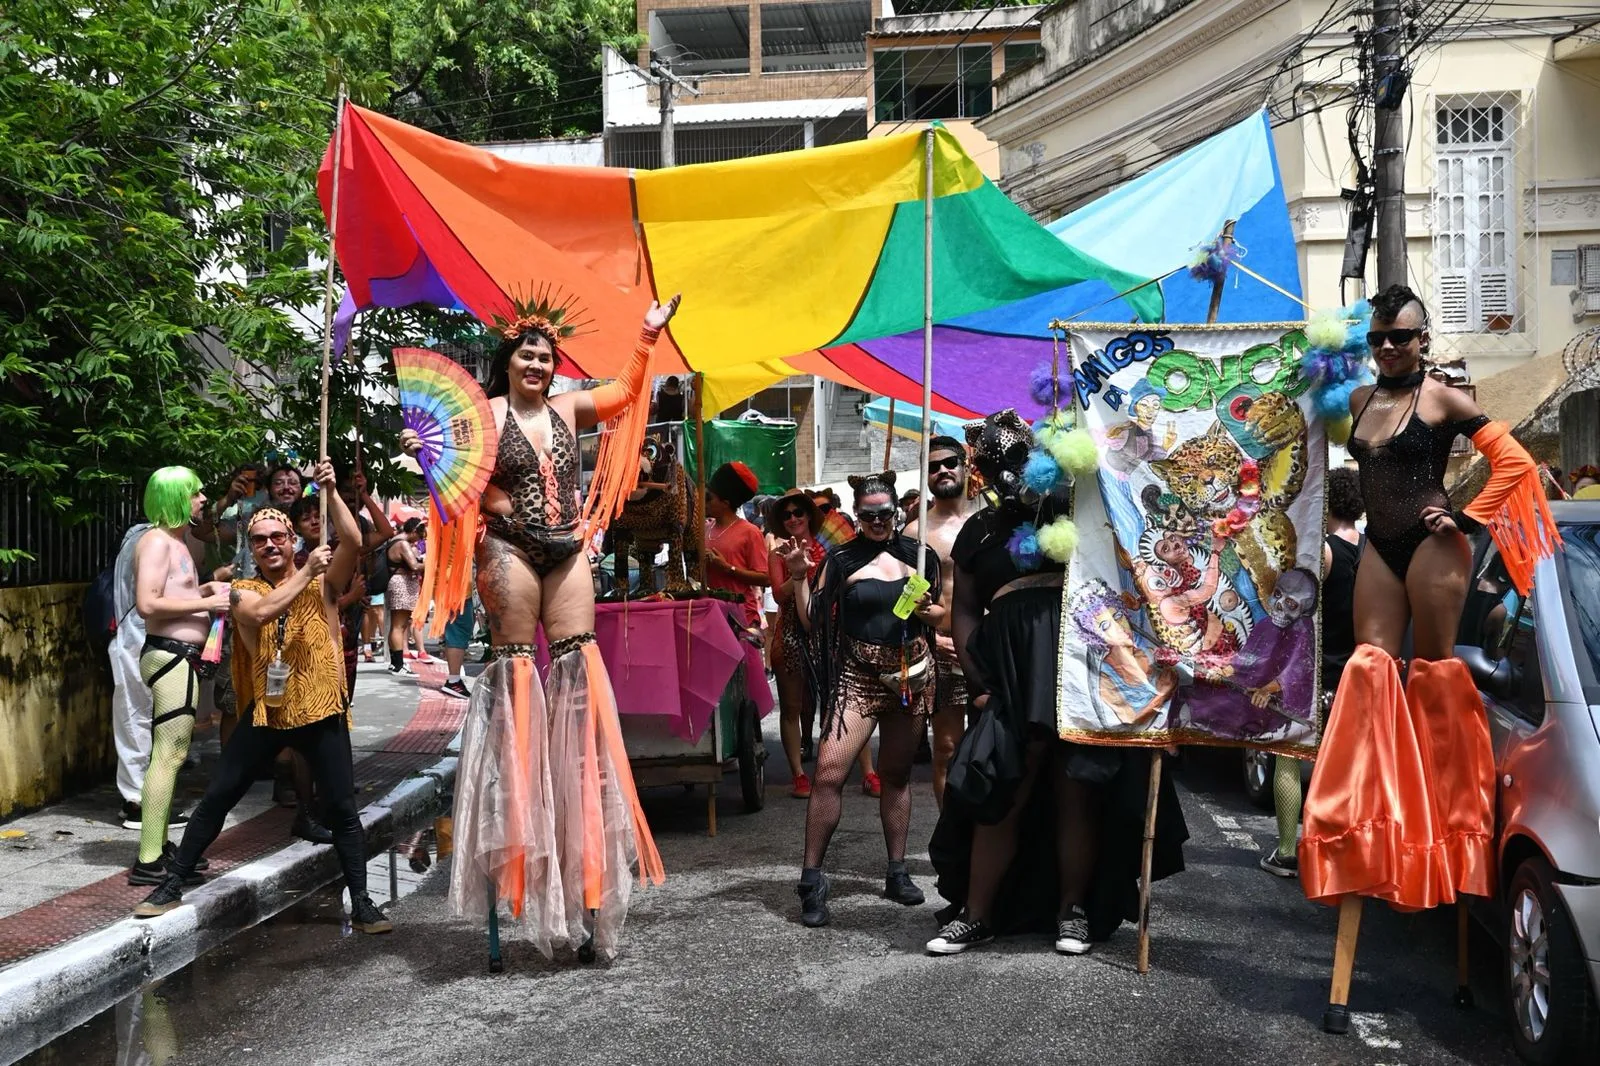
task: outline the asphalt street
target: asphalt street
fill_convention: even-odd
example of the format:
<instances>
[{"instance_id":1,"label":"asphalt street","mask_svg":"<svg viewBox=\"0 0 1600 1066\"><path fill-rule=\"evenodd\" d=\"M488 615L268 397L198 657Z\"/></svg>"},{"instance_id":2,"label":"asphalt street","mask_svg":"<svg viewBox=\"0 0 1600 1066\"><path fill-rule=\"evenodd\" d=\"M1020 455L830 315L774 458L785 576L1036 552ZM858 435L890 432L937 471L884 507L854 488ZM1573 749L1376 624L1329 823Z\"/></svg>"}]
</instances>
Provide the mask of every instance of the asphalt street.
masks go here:
<instances>
[{"instance_id":1,"label":"asphalt street","mask_svg":"<svg viewBox=\"0 0 1600 1066\"><path fill-rule=\"evenodd\" d=\"M875 803L852 786L829 863L834 886L834 923L821 931L799 926L795 890L805 804L788 796L777 754L765 811L742 815L730 777L715 840L704 835L704 796L671 789L647 792L646 805L670 875L664 888L637 891L619 956L608 964L548 963L523 944L509 944L505 974L487 973L484 931L447 918L441 864L392 909L398 930L388 937L342 936L338 894L326 891L272 923L242 935L111 1016L90 1023L27 1060L32 1064L133 1062L141 1050L155 1062L290 1064L678 1063L855 1063L918 1066L929 1063L1264 1064L1495 1064L1515 1062L1496 997L1499 967L1490 938L1479 929L1473 943L1476 1010L1454 1008L1454 923L1451 911L1405 916L1371 904L1366 910L1352 1001L1356 1025L1344 1038L1320 1033L1335 922L1335 911L1306 903L1296 883L1270 877L1255 866L1275 835L1271 818L1249 806L1233 782L1236 756L1190 760L1178 778L1191 833L1187 871L1155 886L1151 973L1137 975L1131 926L1084 958L1060 958L1041 939L1013 939L957 957L929 958L922 951L939 905L924 849L936 815L924 766L914 800L912 870L931 898L922 908L905 909L879 898L884 856Z\"/></svg>"}]
</instances>

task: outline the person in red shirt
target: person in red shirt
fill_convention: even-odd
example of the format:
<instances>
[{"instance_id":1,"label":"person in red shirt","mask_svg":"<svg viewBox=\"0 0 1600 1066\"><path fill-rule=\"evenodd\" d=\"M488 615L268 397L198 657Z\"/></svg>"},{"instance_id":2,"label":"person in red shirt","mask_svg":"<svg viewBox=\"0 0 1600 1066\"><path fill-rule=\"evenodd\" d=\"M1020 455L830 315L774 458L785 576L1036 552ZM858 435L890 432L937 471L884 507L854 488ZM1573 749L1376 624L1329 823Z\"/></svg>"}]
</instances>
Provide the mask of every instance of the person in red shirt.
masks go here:
<instances>
[{"instance_id":1,"label":"person in red shirt","mask_svg":"<svg viewBox=\"0 0 1600 1066\"><path fill-rule=\"evenodd\" d=\"M758 631L761 623L761 599L759 590L769 584L768 553L763 535L756 526L739 515L737 510L754 497L759 487L755 474L742 462L732 462L719 467L708 480L706 496L706 543L708 583L713 587L742 594L745 625Z\"/></svg>"}]
</instances>

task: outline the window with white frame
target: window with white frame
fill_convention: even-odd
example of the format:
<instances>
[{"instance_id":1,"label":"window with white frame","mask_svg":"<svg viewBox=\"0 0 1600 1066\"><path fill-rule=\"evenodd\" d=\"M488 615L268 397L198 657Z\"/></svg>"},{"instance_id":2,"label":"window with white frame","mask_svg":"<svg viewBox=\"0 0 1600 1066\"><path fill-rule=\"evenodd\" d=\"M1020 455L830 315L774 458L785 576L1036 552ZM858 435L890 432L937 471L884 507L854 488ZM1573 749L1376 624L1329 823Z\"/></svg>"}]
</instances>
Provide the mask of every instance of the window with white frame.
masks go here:
<instances>
[{"instance_id":1,"label":"window with white frame","mask_svg":"<svg viewBox=\"0 0 1600 1066\"><path fill-rule=\"evenodd\" d=\"M1439 101L1436 114L1436 178L1433 189L1433 226L1436 327L1440 332L1507 332L1518 328L1516 265L1515 137L1517 118L1515 101L1500 97L1492 102L1469 99Z\"/></svg>"},{"instance_id":2,"label":"window with white frame","mask_svg":"<svg viewBox=\"0 0 1600 1066\"><path fill-rule=\"evenodd\" d=\"M1579 317L1600 314L1600 245L1579 245L1577 252L1577 292L1575 302L1581 300L1580 313Z\"/></svg>"}]
</instances>

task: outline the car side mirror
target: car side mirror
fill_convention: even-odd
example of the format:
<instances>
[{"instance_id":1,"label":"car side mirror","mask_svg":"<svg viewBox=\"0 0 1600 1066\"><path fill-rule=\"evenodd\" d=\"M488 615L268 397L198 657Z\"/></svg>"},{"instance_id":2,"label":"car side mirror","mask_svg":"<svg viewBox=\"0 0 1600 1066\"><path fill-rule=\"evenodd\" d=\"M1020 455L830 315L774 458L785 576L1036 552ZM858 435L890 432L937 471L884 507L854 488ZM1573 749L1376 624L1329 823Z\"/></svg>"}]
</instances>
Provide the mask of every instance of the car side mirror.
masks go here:
<instances>
[{"instance_id":1,"label":"car side mirror","mask_svg":"<svg viewBox=\"0 0 1600 1066\"><path fill-rule=\"evenodd\" d=\"M1481 690L1500 698L1511 698L1516 694L1517 678L1513 664L1506 659L1492 661L1481 647L1474 645L1458 645L1454 648L1455 656L1465 663L1477 687Z\"/></svg>"}]
</instances>

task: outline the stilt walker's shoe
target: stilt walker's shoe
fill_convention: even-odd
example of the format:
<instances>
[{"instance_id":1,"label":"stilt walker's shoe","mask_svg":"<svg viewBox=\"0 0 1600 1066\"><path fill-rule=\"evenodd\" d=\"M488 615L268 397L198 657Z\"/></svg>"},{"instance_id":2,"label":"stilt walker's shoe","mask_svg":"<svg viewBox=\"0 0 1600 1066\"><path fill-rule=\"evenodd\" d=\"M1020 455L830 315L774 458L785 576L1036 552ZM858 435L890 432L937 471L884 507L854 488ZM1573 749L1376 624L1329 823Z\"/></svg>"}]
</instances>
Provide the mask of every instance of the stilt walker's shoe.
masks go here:
<instances>
[{"instance_id":1,"label":"stilt walker's shoe","mask_svg":"<svg viewBox=\"0 0 1600 1066\"><path fill-rule=\"evenodd\" d=\"M1438 838L1450 892L1486 896L1493 894L1495 878L1493 854L1495 795L1495 762L1486 716L1480 695L1465 664L1457 659L1437 661L1412 660L1405 692L1425 763L1429 767Z\"/></svg>"}]
</instances>

